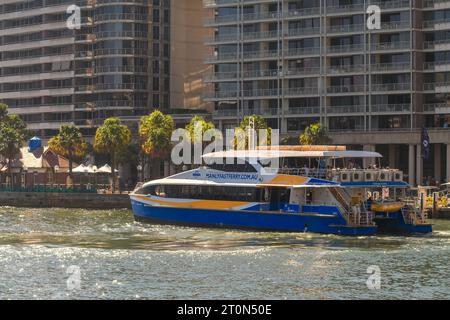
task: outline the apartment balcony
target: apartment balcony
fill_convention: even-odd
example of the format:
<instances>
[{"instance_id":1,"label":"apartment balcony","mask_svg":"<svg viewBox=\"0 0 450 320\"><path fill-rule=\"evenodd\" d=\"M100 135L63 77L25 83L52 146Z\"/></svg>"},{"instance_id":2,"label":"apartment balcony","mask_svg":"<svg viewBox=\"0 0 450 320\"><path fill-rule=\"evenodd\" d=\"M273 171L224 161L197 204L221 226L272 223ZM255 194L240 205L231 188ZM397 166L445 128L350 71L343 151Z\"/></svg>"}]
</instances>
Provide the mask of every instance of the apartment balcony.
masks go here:
<instances>
[{"instance_id":1,"label":"apartment balcony","mask_svg":"<svg viewBox=\"0 0 450 320\"><path fill-rule=\"evenodd\" d=\"M81 69L77 69L75 72L75 77L93 77L94 73L94 69L92 68L85 68Z\"/></svg>"},{"instance_id":2,"label":"apartment balcony","mask_svg":"<svg viewBox=\"0 0 450 320\"><path fill-rule=\"evenodd\" d=\"M411 63L409 62L404 62L402 63L382 63L372 64L370 65L371 71L371 72L376 73L388 73L393 72L397 73L404 72L410 72L411 70Z\"/></svg>"},{"instance_id":3,"label":"apartment balcony","mask_svg":"<svg viewBox=\"0 0 450 320\"><path fill-rule=\"evenodd\" d=\"M440 39L442 40L427 41L423 42L423 46L424 50L428 50L432 51L436 50L437 51L446 50L450 50L450 39Z\"/></svg>"},{"instance_id":4,"label":"apartment balcony","mask_svg":"<svg viewBox=\"0 0 450 320\"><path fill-rule=\"evenodd\" d=\"M450 71L450 61L436 61L434 62L425 62L424 65L424 71L431 71L435 72L446 71Z\"/></svg>"},{"instance_id":5,"label":"apartment balcony","mask_svg":"<svg viewBox=\"0 0 450 320\"><path fill-rule=\"evenodd\" d=\"M253 109L245 109L243 110L243 114L244 116L248 116L255 115L256 114L267 118L268 117L278 116L279 114L278 108L255 108Z\"/></svg>"},{"instance_id":6,"label":"apartment balcony","mask_svg":"<svg viewBox=\"0 0 450 320\"><path fill-rule=\"evenodd\" d=\"M392 30L410 29L411 24L409 20L404 20L406 21L397 21L387 22L381 23L381 29L379 30L374 30L373 32L377 33L382 32L389 32Z\"/></svg>"},{"instance_id":7,"label":"apartment balcony","mask_svg":"<svg viewBox=\"0 0 450 320\"><path fill-rule=\"evenodd\" d=\"M138 74L147 74L147 68L138 68L134 66L116 65L110 65L106 66L96 66L95 69L95 73L98 74L121 73L122 75L123 73Z\"/></svg>"},{"instance_id":8,"label":"apartment balcony","mask_svg":"<svg viewBox=\"0 0 450 320\"><path fill-rule=\"evenodd\" d=\"M150 36L147 32L133 31L106 31L102 32L98 32L95 34L98 40L99 39L103 39L120 38L124 38L135 39L137 38L146 39Z\"/></svg>"},{"instance_id":9,"label":"apartment balcony","mask_svg":"<svg viewBox=\"0 0 450 320\"><path fill-rule=\"evenodd\" d=\"M292 18L296 19L301 18L310 18L314 16L319 16L320 14L320 7L311 7L309 8L295 9L283 12L283 18L288 19L292 19Z\"/></svg>"},{"instance_id":10,"label":"apartment balcony","mask_svg":"<svg viewBox=\"0 0 450 320\"><path fill-rule=\"evenodd\" d=\"M423 108L424 113L433 114L450 114L450 105L446 103L438 103L434 104L425 104L423 105L424 109Z\"/></svg>"},{"instance_id":11,"label":"apartment balcony","mask_svg":"<svg viewBox=\"0 0 450 320\"><path fill-rule=\"evenodd\" d=\"M132 22L139 21L144 22L148 21L148 16L146 15L131 13L111 13L107 14L96 14L95 17L95 22L101 22L122 21L128 21Z\"/></svg>"},{"instance_id":12,"label":"apartment balcony","mask_svg":"<svg viewBox=\"0 0 450 320\"><path fill-rule=\"evenodd\" d=\"M306 47L304 48L291 48L285 51L285 56L289 57L312 56L319 55L320 53L320 47Z\"/></svg>"},{"instance_id":13,"label":"apartment balcony","mask_svg":"<svg viewBox=\"0 0 450 320\"><path fill-rule=\"evenodd\" d=\"M279 31L280 30L274 30L270 31L250 32L245 32L241 35L244 41L249 40L262 40L266 41L270 39L278 39L281 35Z\"/></svg>"},{"instance_id":14,"label":"apartment balcony","mask_svg":"<svg viewBox=\"0 0 450 320\"><path fill-rule=\"evenodd\" d=\"M320 67L307 67L303 68L289 69L285 70L284 75L287 77L309 76L315 76L320 75Z\"/></svg>"},{"instance_id":15,"label":"apartment balcony","mask_svg":"<svg viewBox=\"0 0 450 320\"><path fill-rule=\"evenodd\" d=\"M294 37L296 38L304 36L317 35L320 33L320 28L316 27L317 28L305 28L289 29L285 35L287 38Z\"/></svg>"},{"instance_id":16,"label":"apartment balcony","mask_svg":"<svg viewBox=\"0 0 450 320\"><path fill-rule=\"evenodd\" d=\"M266 21L277 20L281 15L277 12L259 12L255 13L251 13L242 15L233 15L217 16L213 18L208 18L204 20L204 26L209 27L220 25L227 24L236 24L237 22L241 22L248 23L258 21Z\"/></svg>"},{"instance_id":17,"label":"apartment balcony","mask_svg":"<svg viewBox=\"0 0 450 320\"><path fill-rule=\"evenodd\" d=\"M327 5L326 12L331 15L342 14L348 15L349 13L356 12L365 12L366 8L363 3L355 3L357 4L341 5L336 5L330 4L332 5Z\"/></svg>"},{"instance_id":18,"label":"apartment balcony","mask_svg":"<svg viewBox=\"0 0 450 320\"><path fill-rule=\"evenodd\" d=\"M239 76L238 72L228 72L218 73L217 71L217 73L205 75L204 77L204 81L207 82L211 82L230 81L237 81Z\"/></svg>"},{"instance_id":19,"label":"apartment balcony","mask_svg":"<svg viewBox=\"0 0 450 320\"><path fill-rule=\"evenodd\" d=\"M226 100L236 100L240 97L238 91L234 90L222 90L218 91L208 92L204 94L204 99L209 101Z\"/></svg>"},{"instance_id":20,"label":"apartment balcony","mask_svg":"<svg viewBox=\"0 0 450 320\"><path fill-rule=\"evenodd\" d=\"M382 92L401 91L411 91L411 83L391 83L387 84L372 84L372 91L378 92Z\"/></svg>"},{"instance_id":21,"label":"apartment balcony","mask_svg":"<svg viewBox=\"0 0 450 320\"><path fill-rule=\"evenodd\" d=\"M281 90L274 88L276 89L261 89L247 90L243 90L242 93L243 97L246 98L264 98L275 97L279 96L279 91Z\"/></svg>"},{"instance_id":22,"label":"apartment balcony","mask_svg":"<svg viewBox=\"0 0 450 320\"><path fill-rule=\"evenodd\" d=\"M393 42L389 42L379 43L372 44L372 50L375 51L383 51L402 50L409 50L411 46L410 42L408 41L397 41Z\"/></svg>"},{"instance_id":23,"label":"apartment balcony","mask_svg":"<svg viewBox=\"0 0 450 320\"><path fill-rule=\"evenodd\" d=\"M343 115L360 113L364 113L366 108L364 105L350 105L348 106L330 106L326 107L327 113L327 114L334 115Z\"/></svg>"},{"instance_id":24,"label":"apartment balcony","mask_svg":"<svg viewBox=\"0 0 450 320\"><path fill-rule=\"evenodd\" d=\"M359 65L347 65L335 66L331 66L327 67L327 73L330 75L349 74L350 73L361 73L365 72L365 65L361 64Z\"/></svg>"},{"instance_id":25,"label":"apartment balcony","mask_svg":"<svg viewBox=\"0 0 450 320\"><path fill-rule=\"evenodd\" d=\"M231 6L240 4L241 1L237 0L203 0L203 6L206 8L215 8L223 6Z\"/></svg>"},{"instance_id":26,"label":"apartment balcony","mask_svg":"<svg viewBox=\"0 0 450 320\"><path fill-rule=\"evenodd\" d=\"M235 81L239 80L240 76L244 79L270 78L281 76L281 72L276 69L272 70L260 70L244 71L241 73L236 72L232 72L216 73L211 75L207 75L204 77L204 81L208 82Z\"/></svg>"},{"instance_id":27,"label":"apartment balcony","mask_svg":"<svg viewBox=\"0 0 450 320\"><path fill-rule=\"evenodd\" d=\"M401 0L383 1L372 0L368 2L371 5L378 5L382 10L387 11L391 9L398 9L402 8L405 9L409 9L411 5L410 0Z\"/></svg>"},{"instance_id":28,"label":"apartment balcony","mask_svg":"<svg viewBox=\"0 0 450 320\"><path fill-rule=\"evenodd\" d=\"M337 54L344 53L350 53L348 52L355 53L355 54L359 52L364 51L364 44L354 44L350 45L332 46L329 46L327 49L327 53L330 54L339 53Z\"/></svg>"},{"instance_id":29,"label":"apartment balcony","mask_svg":"<svg viewBox=\"0 0 450 320\"><path fill-rule=\"evenodd\" d=\"M374 113L409 113L411 110L411 104L374 104L376 105L371 105L371 112Z\"/></svg>"},{"instance_id":30,"label":"apartment balcony","mask_svg":"<svg viewBox=\"0 0 450 320\"><path fill-rule=\"evenodd\" d=\"M296 116L300 115L305 116L316 116L320 114L320 107L318 106L314 106L310 107L289 107L288 112L289 112L288 116Z\"/></svg>"},{"instance_id":31,"label":"apartment balcony","mask_svg":"<svg viewBox=\"0 0 450 320\"><path fill-rule=\"evenodd\" d=\"M110 49L95 49L94 52L95 57L108 56L114 55L131 56L142 56L147 57L148 55L148 51L147 49L137 48L112 48Z\"/></svg>"},{"instance_id":32,"label":"apartment balcony","mask_svg":"<svg viewBox=\"0 0 450 320\"><path fill-rule=\"evenodd\" d=\"M450 1L446 0L424 0L423 3L424 10L425 9L429 9L433 10L442 9L449 9L450 7Z\"/></svg>"},{"instance_id":33,"label":"apartment balcony","mask_svg":"<svg viewBox=\"0 0 450 320\"><path fill-rule=\"evenodd\" d=\"M446 18L447 19L434 20L423 21L423 28L429 30L445 30L450 28L450 19Z\"/></svg>"},{"instance_id":34,"label":"apartment balcony","mask_svg":"<svg viewBox=\"0 0 450 320\"><path fill-rule=\"evenodd\" d=\"M284 95L289 97L302 96L315 96L319 94L319 88L317 87L295 87L291 88L286 88L284 91Z\"/></svg>"},{"instance_id":35,"label":"apartment balcony","mask_svg":"<svg viewBox=\"0 0 450 320\"><path fill-rule=\"evenodd\" d=\"M92 60L94 57L94 52L92 51L79 51L75 52L75 59L78 60Z\"/></svg>"},{"instance_id":36,"label":"apartment balcony","mask_svg":"<svg viewBox=\"0 0 450 320\"><path fill-rule=\"evenodd\" d=\"M363 24L348 24L346 25L341 25L329 26L327 30L328 34L343 33L362 33L365 31L365 27L367 27Z\"/></svg>"},{"instance_id":37,"label":"apartment balcony","mask_svg":"<svg viewBox=\"0 0 450 320\"><path fill-rule=\"evenodd\" d=\"M434 82L432 83L424 83L424 91L432 91L436 93L450 93L450 82Z\"/></svg>"},{"instance_id":38,"label":"apartment balcony","mask_svg":"<svg viewBox=\"0 0 450 320\"><path fill-rule=\"evenodd\" d=\"M364 93L365 89L365 86L363 85L349 85L345 86L329 86L327 89L328 94L339 94L358 93Z\"/></svg>"}]
</instances>

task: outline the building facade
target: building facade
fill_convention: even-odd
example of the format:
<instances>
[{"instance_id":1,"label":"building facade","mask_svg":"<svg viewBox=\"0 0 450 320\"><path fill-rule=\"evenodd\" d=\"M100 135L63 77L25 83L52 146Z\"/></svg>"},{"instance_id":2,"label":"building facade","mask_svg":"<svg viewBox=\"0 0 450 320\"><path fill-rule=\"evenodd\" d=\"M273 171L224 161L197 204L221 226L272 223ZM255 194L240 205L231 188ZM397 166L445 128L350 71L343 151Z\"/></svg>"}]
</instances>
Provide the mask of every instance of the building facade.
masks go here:
<instances>
[{"instance_id":1,"label":"building facade","mask_svg":"<svg viewBox=\"0 0 450 320\"><path fill-rule=\"evenodd\" d=\"M204 79L213 87L204 97L214 105L214 119L222 129L233 127L246 115L259 114L265 117L272 128L278 128L284 135L298 135L307 125L319 121L327 127L334 142L381 152L385 156L383 165L404 169L411 184L450 180L450 80L450 0L278 0L204 0L204 6L209 12L204 24L213 34L205 39L205 44L211 48L211 53L206 59L206 64L213 66L214 71ZM429 128L433 152L428 160L423 158L420 132L423 126ZM367 22L369 15L367 11L370 5L377 5L381 9L380 29L369 28Z\"/></svg>"},{"instance_id":2,"label":"building facade","mask_svg":"<svg viewBox=\"0 0 450 320\"><path fill-rule=\"evenodd\" d=\"M178 30L180 11L185 9L180 3L184 3L192 11L190 27L203 30L201 16L203 8L201 0L188 1L162 0L2 0L0 4L0 102L10 105L10 113L21 115L34 135L45 138L55 135L62 124L75 124L80 127L85 135L92 138L96 129L107 117L119 117L131 125L136 124L140 117L157 108L169 113L172 108L182 109L189 106L183 98L189 83L202 83L203 53L193 44L199 54L197 60L191 56L192 67L187 69L173 68L171 57L179 49L171 40L174 31ZM80 8L81 24L79 28L68 27L67 21L75 12L67 9L73 4ZM201 33L191 33L190 41L204 48ZM171 90L178 93L176 104L171 103ZM199 103L196 97L202 97L201 92L191 92L190 97ZM177 77L186 81L171 82L171 77ZM172 21L176 22L174 29ZM184 74L189 72L189 78Z\"/></svg>"}]
</instances>

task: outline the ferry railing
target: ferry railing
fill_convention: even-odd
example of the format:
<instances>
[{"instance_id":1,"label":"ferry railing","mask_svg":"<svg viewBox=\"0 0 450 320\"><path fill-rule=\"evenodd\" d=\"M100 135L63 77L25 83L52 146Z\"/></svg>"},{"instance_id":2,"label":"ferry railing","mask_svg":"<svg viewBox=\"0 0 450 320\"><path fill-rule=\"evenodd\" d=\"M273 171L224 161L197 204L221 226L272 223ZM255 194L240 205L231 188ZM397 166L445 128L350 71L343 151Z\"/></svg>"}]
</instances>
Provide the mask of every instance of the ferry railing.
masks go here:
<instances>
[{"instance_id":1,"label":"ferry railing","mask_svg":"<svg viewBox=\"0 0 450 320\"><path fill-rule=\"evenodd\" d=\"M302 176L307 177L320 178L324 179L327 177L327 173L331 171L330 170L324 169L320 169L298 168L280 168L274 169L270 168L266 168L264 169L267 174L282 174L287 175Z\"/></svg>"}]
</instances>

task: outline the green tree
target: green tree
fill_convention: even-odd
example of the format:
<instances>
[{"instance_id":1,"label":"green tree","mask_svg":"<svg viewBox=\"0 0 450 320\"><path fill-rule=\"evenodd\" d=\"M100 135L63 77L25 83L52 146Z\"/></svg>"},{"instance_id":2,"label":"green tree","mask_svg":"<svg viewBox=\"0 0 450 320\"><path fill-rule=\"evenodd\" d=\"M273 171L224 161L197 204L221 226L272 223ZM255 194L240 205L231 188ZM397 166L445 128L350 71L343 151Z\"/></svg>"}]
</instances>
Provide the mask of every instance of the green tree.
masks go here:
<instances>
[{"instance_id":1,"label":"green tree","mask_svg":"<svg viewBox=\"0 0 450 320\"><path fill-rule=\"evenodd\" d=\"M110 118L105 120L104 124L97 129L94 141L94 150L99 153L110 155L111 163L112 193L114 193L116 189L116 169L118 160L129 146L131 142L132 135L130 130L127 126L122 124L120 119L116 118Z\"/></svg>"},{"instance_id":2,"label":"green tree","mask_svg":"<svg viewBox=\"0 0 450 320\"><path fill-rule=\"evenodd\" d=\"M300 137L299 140L301 145L323 145L328 144L332 142L331 138L328 136L327 131L320 123L314 123L307 127L304 132Z\"/></svg>"},{"instance_id":3,"label":"green tree","mask_svg":"<svg viewBox=\"0 0 450 320\"><path fill-rule=\"evenodd\" d=\"M205 132L211 129L215 129L215 127L214 123L205 121L203 117L199 116L194 116L188 124L187 124L185 129L188 131L192 143L200 143L204 144L203 137Z\"/></svg>"},{"instance_id":4,"label":"green tree","mask_svg":"<svg viewBox=\"0 0 450 320\"><path fill-rule=\"evenodd\" d=\"M257 138L261 130L267 130L266 139L258 142L258 140L254 142L257 145L271 145L271 139L272 129L268 125L266 121L262 116L258 115L252 115L250 116L246 116L240 124L238 128L241 132L245 133L245 140L239 140L239 133L234 139L234 144L235 148L240 149L249 149L249 137L246 130L253 129L256 131ZM259 137L260 139L263 137Z\"/></svg>"},{"instance_id":5,"label":"green tree","mask_svg":"<svg viewBox=\"0 0 450 320\"><path fill-rule=\"evenodd\" d=\"M0 105L0 153L8 162L8 173L11 179L11 183L13 181L12 172L12 162L16 155L20 152L20 148L25 141L29 138L29 133L25 123L19 116L15 115L9 115L7 110L7 106L3 105Z\"/></svg>"},{"instance_id":6,"label":"green tree","mask_svg":"<svg viewBox=\"0 0 450 320\"><path fill-rule=\"evenodd\" d=\"M4 104L1 104L0 102L0 122L4 120L8 114L8 106Z\"/></svg>"},{"instance_id":7,"label":"green tree","mask_svg":"<svg viewBox=\"0 0 450 320\"><path fill-rule=\"evenodd\" d=\"M149 157L150 159L148 163L151 170L151 166L152 160L165 160L170 153L170 149L172 133L176 127L173 118L169 115L164 115L160 110L156 110L149 115L141 118L139 129L139 135L142 143L141 147L143 155L143 163L145 168L145 158Z\"/></svg>"},{"instance_id":8,"label":"green tree","mask_svg":"<svg viewBox=\"0 0 450 320\"><path fill-rule=\"evenodd\" d=\"M85 156L87 152L88 147L86 141L83 136L79 128L73 125L63 125L60 129L59 133L49 141L49 146L52 151L65 157L69 160L69 176L73 179L72 171L73 167L73 162L75 158L80 158Z\"/></svg>"}]
</instances>

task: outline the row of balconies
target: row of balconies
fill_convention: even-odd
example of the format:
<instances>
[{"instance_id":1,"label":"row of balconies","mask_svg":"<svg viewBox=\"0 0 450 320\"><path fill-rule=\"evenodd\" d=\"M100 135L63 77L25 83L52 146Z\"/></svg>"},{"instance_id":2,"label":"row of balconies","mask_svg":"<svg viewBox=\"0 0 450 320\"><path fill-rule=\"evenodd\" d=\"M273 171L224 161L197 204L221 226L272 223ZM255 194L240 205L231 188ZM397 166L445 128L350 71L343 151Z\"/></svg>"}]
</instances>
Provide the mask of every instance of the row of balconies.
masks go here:
<instances>
[{"instance_id":1,"label":"row of balconies","mask_svg":"<svg viewBox=\"0 0 450 320\"><path fill-rule=\"evenodd\" d=\"M241 78L245 79L260 78L296 77L316 75L316 76L321 75L321 67L308 67L306 68L288 69L284 71L275 69L244 71L242 73L236 72L225 72L221 73L217 72L213 74L204 76L204 80L207 82L218 81L235 81ZM351 73L356 74L371 72L375 73L379 72L383 73L394 72L410 72L411 65L408 61L407 63L382 63L367 65L359 64L340 66L329 66L323 69L323 75L329 75L347 74Z\"/></svg>"},{"instance_id":2,"label":"row of balconies","mask_svg":"<svg viewBox=\"0 0 450 320\"><path fill-rule=\"evenodd\" d=\"M331 115L354 114L363 114L368 112L385 114L388 113L409 113L411 110L411 104L376 104L370 106L360 105L338 106L328 106L320 108L319 106L297 107L290 107L285 111L286 116L296 116L300 115L309 116L316 116L322 113ZM265 116L278 115L282 112L277 108L254 108L252 109L243 109L244 116L245 115L259 114ZM226 109L222 110L216 110L213 115L217 118L237 117L236 116L238 112L237 109Z\"/></svg>"},{"instance_id":3,"label":"row of balconies","mask_svg":"<svg viewBox=\"0 0 450 320\"><path fill-rule=\"evenodd\" d=\"M319 87L291 87L293 88L277 89L260 89L236 91L237 90L224 90L207 93L205 95L205 99L209 99L213 100L220 99L256 98L279 97L282 95L286 97L307 96L317 96L321 94L321 91ZM346 94L350 93L353 94L364 95L369 90L368 86L361 84L362 85L330 86L326 87L326 94L331 95L338 94ZM385 84L372 84L371 91L376 92L411 91L411 83L389 83Z\"/></svg>"},{"instance_id":4,"label":"row of balconies","mask_svg":"<svg viewBox=\"0 0 450 320\"><path fill-rule=\"evenodd\" d=\"M204 41L206 44L210 44L243 41L253 41L257 40L268 41L271 39L288 38L295 38L316 36L320 36L321 32L321 27L313 27L311 28L307 28L289 29L283 32L279 30L266 31L225 33L223 34L206 37ZM366 30L366 24L349 24L345 25L327 26L326 32L330 34L353 33L364 33ZM373 30L372 33L377 33L394 30L405 29L410 29L410 21L395 21L393 22L389 22L383 23L380 30Z\"/></svg>"},{"instance_id":5,"label":"row of balconies","mask_svg":"<svg viewBox=\"0 0 450 320\"><path fill-rule=\"evenodd\" d=\"M240 0L204 0L203 4L205 8L215 8L225 6L235 6L239 5L243 3L255 3L262 4L260 3L278 2L274 0ZM409 0L398 0L384 1L374 0L372 1L367 1L366 6L371 4L374 5L379 5L381 9L386 9L407 8L411 5ZM365 11L364 3L360 2L356 3L347 5L338 5L331 3L327 3L326 12L332 12L334 7L335 12L339 12L341 7L346 7L347 12L352 11ZM318 9L320 13L320 7L313 7L312 9ZM288 0L283 1L287 4ZM425 0L429 2L434 0ZM427 4L430 6L432 4Z\"/></svg>"},{"instance_id":6,"label":"row of balconies","mask_svg":"<svg viewBox=\"0 0 450 320\"><path fill-rule=\"evenodd\" d=\"M321 47L305 47L303 48L293 48L277 51L279 50L264 50L239 53L237 52L222 53L218 55L217 54L210 56L205 59L205 63L223 62L228 61L237 60L241 58L244 60L250 60L267 59L285 57L310 56L319 55L321 54ZM364 44L352 44L354 45L330 46L324 48L322 54L332 55L333 54L347 53L362 54L367 51L369 51L369 48L365 48ZM410 42L405 41L403 42L389 42L372 44L371 53L376 53L379 51L406 50L410 50Z\"/></svg>"}]
</instances>

